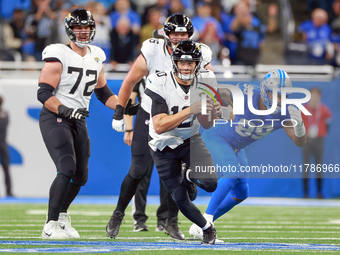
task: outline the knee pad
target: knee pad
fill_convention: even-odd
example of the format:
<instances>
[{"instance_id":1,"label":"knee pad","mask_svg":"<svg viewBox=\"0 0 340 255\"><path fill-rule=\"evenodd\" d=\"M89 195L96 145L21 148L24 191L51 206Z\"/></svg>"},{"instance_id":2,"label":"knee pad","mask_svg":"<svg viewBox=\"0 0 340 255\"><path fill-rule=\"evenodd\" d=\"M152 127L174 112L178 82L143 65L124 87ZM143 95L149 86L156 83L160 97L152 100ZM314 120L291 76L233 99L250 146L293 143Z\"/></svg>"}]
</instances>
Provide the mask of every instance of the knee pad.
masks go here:
<instances>
[{"instance_id":1,"label":"knee pad","mask_svg":"<svg viewBox=\"0 0 340 255\"><path fill-rule=\"evenodd\" d=\"M71 178L75 175L76 169L76 162L73 156L71 155L64 155L66 156L62 156L57 163L57 169L58 173L61 173L66 176Z\"/></svg>"},{"instance_id":2,"label":"knee pad","mask_svg":"<svg viewBox=\"0 0 340 255\"><path fill-rule=\"evenodd\" d=\"M79 173L81 174L76 173L74 177L72 178L72 182L81 186L85 186L86 182L87 184L88 178L88 168L83 170Z\"/></svg>"},{"instance_id":3,"label":"knee pad","mask_svg":"<svg viewBox=\"0 0 340 255\"><path fill-rule=\"evenodd\" d=\"M199 186L203 189L208 192L212 192L216 190L217 186L217 179L215 178L203 178L198 180L197 180L200 184Z\"/></svg>"},{"instance_id":4,"label":"knee pad","mask_svg":"<svg viewBox=\"0 0 340 255\"><path fill-rule=\"evenodd\" d=\"M249 187L248 183L243 183L245 184L239 184L234 187L230 192L230 195L235 199L238 201L242 201L246 199L249 195Z\"/></svg>"},{"instance_id":5,"label":"knee pad","mask_svg":"<svg viewBox=\"0 0 340 255\"><path fill-rule=\"evenodd\" d=\"M136 179L140 179L144 178L147 174L149 170L150 167L153 167L153 165L151 166L150 164L143 155L132 155L131 165L128 173L132 178Z\"/></svg>"}]
</instances>

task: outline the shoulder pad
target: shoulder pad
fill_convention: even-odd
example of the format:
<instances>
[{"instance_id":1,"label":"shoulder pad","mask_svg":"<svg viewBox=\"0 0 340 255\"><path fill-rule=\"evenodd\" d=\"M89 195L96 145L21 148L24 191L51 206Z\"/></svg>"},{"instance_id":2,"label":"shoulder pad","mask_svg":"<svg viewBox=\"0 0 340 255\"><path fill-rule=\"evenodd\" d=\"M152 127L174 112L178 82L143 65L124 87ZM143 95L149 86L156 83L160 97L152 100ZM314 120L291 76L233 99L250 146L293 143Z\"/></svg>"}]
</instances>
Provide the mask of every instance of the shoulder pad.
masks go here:
<instances>
[{"instance_id":1,"label":"shoulder pad","mask_svg":"<svg viewBox=\"0 0 340 255\"><path fill-rule=\"evenodd\" d=\"M208 46L205 44L201 43L199 44L201 49L202 55L202 68L203 68L208 64L211 62L212 58L212 52L209 46Z\"/></svg>"},{"instance_id":2,"label":"shoulder pad","mask_svg":"<svg viewBox=\"0 0 340 255\"><path fill-rule=\"evenodd\" d=\"M158 47L160 48L164 47L164 40L162 39L151 38L149 39L144 41L141 48L141 51L144 56L145 57L154 55L157 53L157 49Z\"/></svg>"},{"instance_id":3,"label":"shoulder pad","mask_svg":"<svg viewBox=\"0 0 340 255\"><path fill-rule=\"evenodd\" d=\"M92 52L92 54L96 55L96 57L100 58L100 59L103 64L106 60L106 56L103 50L99 47L91 45L89 45L90 48Z\"/></svg>"},{"instance_id":4,"label":"shoulder pad","mask_svg":"<svg viewBox=\"0 0 340 255\"><path fill-rule=\"evenodd\" d=\"M46 61L49 60L53 60L63 62L63 60L66 54L65 53L66 48L67 46L63 44L53 44L46 46L42 53L42 60Z\"/></svg>"}]
</instances>

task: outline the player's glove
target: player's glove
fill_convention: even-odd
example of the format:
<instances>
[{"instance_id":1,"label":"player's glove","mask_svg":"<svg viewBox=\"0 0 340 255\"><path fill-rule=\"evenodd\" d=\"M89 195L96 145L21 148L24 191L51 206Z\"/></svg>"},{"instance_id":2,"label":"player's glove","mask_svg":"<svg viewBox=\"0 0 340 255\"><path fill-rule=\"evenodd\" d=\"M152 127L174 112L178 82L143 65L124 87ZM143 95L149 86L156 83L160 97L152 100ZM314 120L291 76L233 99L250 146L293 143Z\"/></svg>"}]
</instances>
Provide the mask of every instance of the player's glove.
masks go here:
<instances>
[{"instance_id":1,"label":"player's glove","mask_svg":"<svg viewBox=\"0 0 340 255\"><path fill-rule=\"evenodd\" d=\"M132 99L129 99L129 100L126 107L125 108L125 114L130 115L132 116L137 114L139 108L140 102L133 104L132 103Z\"/></svg>"},{"instance_id":2,"label":"player's glove","mask_svg":"<svg viewBox=\"0 0 340 255\"><path fill-rule=\"evenodd\" d=\"M63 105L61 105L58 107L58 111L60 115L66 118L73 119L85 119L85 117L89 117L89 111L88 111L84 108L70 108Z\"/></svg>"},{"instance_id":3,"label":"player's glove","mask_svg":"<svg viewBox=\"0 0 340 255\"><path fill-rule=\"evenodd\" d=\"M301 114L301 111L294 106L293 105L289 105L291 106L288 106L288 111L292 120L295 120L297 123L294 127L295 136L297 137L301 137L305 135L306 131ZM293 124L295 124L294 122Z\"/></svg>"},{"instance_id":4,"label":"player's glove","mask_svg":"<svg viewBox=\"0 0 340 255\"><path fill-rule=\"evenodd\" d=\"M117 104L116 107L114 115L113 114L112 127L113 129L119 132L125 132L126 128L126 123L124 117L123 118L124 112L124 107L121 107L123 106Z\"/></svg>"}]
</instances>

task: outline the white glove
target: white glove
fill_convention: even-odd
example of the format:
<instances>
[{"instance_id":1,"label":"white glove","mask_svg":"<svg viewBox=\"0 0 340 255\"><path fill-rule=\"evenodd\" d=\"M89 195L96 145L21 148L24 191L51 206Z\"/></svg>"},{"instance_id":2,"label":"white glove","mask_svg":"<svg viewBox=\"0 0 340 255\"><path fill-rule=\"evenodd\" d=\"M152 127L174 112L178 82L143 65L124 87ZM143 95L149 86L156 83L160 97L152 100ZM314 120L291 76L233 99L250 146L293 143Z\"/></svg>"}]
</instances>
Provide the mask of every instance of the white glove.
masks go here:
<instances>
[{"instance_id":1,"label":"white glove","mask_svg":"<svg viewBox=\"0 0 340 255\"><path fill-rule=\"evenodd\" d=\"M288 111L292 120L294 120L298 123L296 124L298 125L294 126L294 130L296 137L301 137L305 135L306 131L301 114L301 111L294 106L293 105L289 105L291 106L288 106Z\"/></svg>"},{"instance_id":2,"label":"white glove","mask_svg":"<svg viewBox=\"0 0 340 255\"><path fill-rule=\"evenodd\" d=\"M126 128L126 123L124 118L120 120L113 119L112 122L112 128L118 132L125 132Z\"/></svg>"}]
</instances>

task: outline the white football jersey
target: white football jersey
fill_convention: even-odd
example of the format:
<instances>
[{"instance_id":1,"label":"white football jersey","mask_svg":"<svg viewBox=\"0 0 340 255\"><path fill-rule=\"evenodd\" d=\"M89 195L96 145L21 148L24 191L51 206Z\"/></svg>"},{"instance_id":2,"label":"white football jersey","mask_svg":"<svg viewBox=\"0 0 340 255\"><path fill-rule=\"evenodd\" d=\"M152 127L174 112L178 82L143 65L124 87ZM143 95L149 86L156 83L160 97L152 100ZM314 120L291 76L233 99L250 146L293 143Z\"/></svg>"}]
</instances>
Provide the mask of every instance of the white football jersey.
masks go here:
<instances>
[{"instance_id":1,"label":"white football jersey","mask_svg":"<svg viewBox=\"0 0 340 255\"><path fill-rule=\"evenodd\" d=\"M143 42L141 50L141 54L144 56L147 66L149 73L148 75L153 74L159 72L169 71L173 68L172 64L171 57L167 49L165 39L158 39L152 38ZM212 53L209 47L205 44L199 43L200 47L201 47L202 57L201 70L205 70L205 66L211 62L212 57ZM142 95L142 99L141 106L146 112L150 113L151 105L151 99L147 96Z\"/></svg>"},{"instance_id":2,"label":"white football jersey","mask_svg":"<svg viewBox=\"0 0 340 255\"><path fill-rule=\"evenodd\" d=\"M201 99L200 94L205 91L210 90L207 86L210 86L216 90L217 82L214 73L209 70L203 70L198 76L194 78L193 84L190 87L190 89L187 94L176 81L174 73L170 71L156 73L148 76L145 94L151 99L153 104L156 101L166 103L168 111L167 114L170 115L175 114L189 106L196 101ZM157 135L153 125L152 116L150 116L149 133L151 140L149 141L149 145L155 152L157 149L162 150L167 146L173 149L184 142L184 140L198 133L200 125L195 115L191 115L191 116L174 129Z\"/></svg>"},{"instance_id":3,"label":"white football jersey","mask_svg":"<svg viewBox=\"0 0 340 255\"><path fill-rule=\"evenodd\" d=\"M84 108L89 109L89 102L98 80L98 77L103 67L103 62L105 62L106 58L105 54L102 49L96 46L88 46L87 54L83 57L72 50L69 46L62 44L51 44L44 49L42 53L42 59L45 61L58 61L62 63L63 69L59 83L53 92L53 95L64 105L71 108Z\"/></svg>"}]
</instances>

